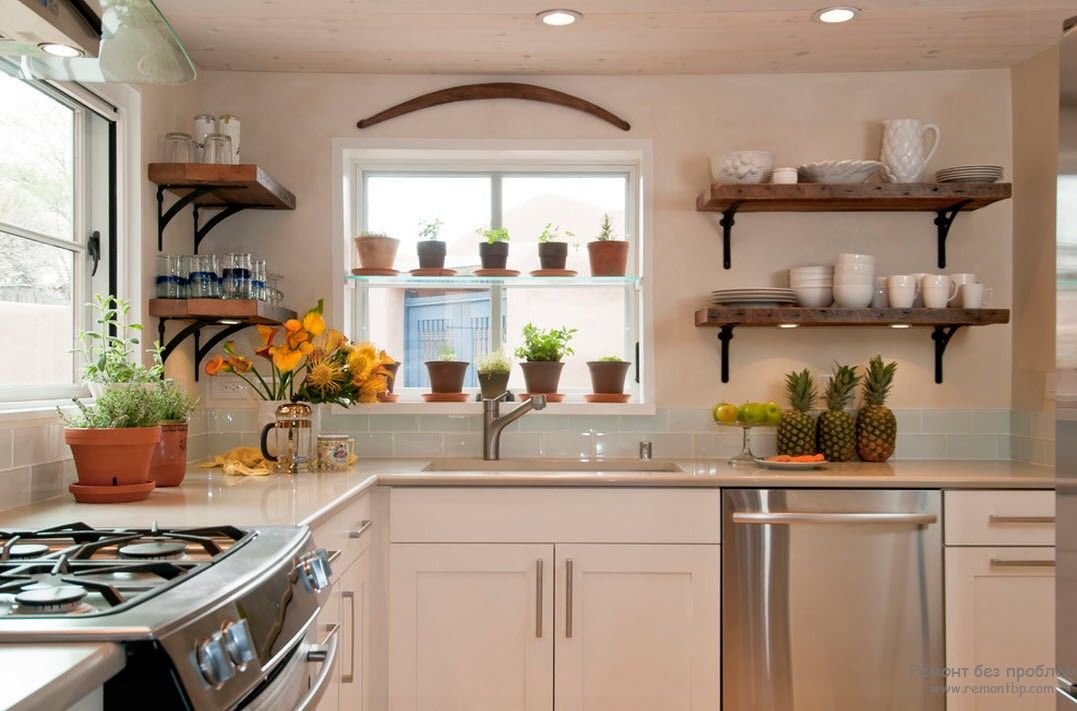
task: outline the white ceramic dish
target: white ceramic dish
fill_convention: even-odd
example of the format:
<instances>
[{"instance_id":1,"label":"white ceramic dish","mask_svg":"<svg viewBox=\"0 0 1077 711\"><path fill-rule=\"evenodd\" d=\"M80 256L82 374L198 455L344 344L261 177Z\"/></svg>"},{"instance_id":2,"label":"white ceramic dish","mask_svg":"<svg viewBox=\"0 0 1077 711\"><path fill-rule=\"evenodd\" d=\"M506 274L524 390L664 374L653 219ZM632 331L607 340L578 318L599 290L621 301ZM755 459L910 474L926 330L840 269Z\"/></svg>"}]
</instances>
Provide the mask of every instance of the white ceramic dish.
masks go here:
<instances>
[{"instance_id":1,"label":"white ceramic dish","mask_svg":"<svg viewBox=\"0 0 1077 711\"><path fill-rule=\"evenodd\" d=\"M749 150L745 151L736 151L726 154L711 157L711 178L716 182L728 184L755 184L768 182L771 178L775 164L775 157L773 153L766 151Z\"/></svg>"},{"instance_id":2,"label":"white ceramic dish","mask_svg":"<svg viewBox=\"0 0 1077 711\"><path fill-rule=\"evenodd\" d=\"M833 289L829 286L812 287L799 287L795 289L797 300L801 306L812 308L824 308L833 305Z\"/></svg>"},{"instance_id":3,"label":"white ceramic dish","mask_svg":"<svg viewBox=\"0 0 1077 711\"><path fill-rule=\"evenodd\" d=\"M813 462L779 462L758 458L754 461L763 468L781 471L804 471L821 469L825 469L829 465L829 461Z\"/></svg>"},{"instance_id":4,"label":"white ceramic dish","mask_svg":"<svg viewBox=\"0 0 1077 711\"><path fill-rule=\"evenodd\" d=\"M869 283L864 285L840 284L835 284L833 288L834 301L837 306L845 308L864 308L870 305L874 295L875 289L873 284Z\"/></svg>"},{"instance_id":5,"label":"white ceramic dish","mask_svg":"<svg viewBox=\"0 0 1077 711\"><path fill-rule=\"evenodd\" d=\"M836 261L836 265L845 264L862 264L873 265L875 262L875 258L873 255L853 253L841 253L837 255Z\"/></svg>"},{"instance_id":6,"label":"white ceramic dish","mask_svg":"<svg viewBox=\"0 0 1077 711\"><path fill-rule=\"evenodd\" d=\"M798 174L803 182L830 184L855 183L863 183L878 172L882 167L882 163L878 161L852 160L841 160L837 161L828 161L806 164L798 167Z\"/></svg>"}]
</instances>

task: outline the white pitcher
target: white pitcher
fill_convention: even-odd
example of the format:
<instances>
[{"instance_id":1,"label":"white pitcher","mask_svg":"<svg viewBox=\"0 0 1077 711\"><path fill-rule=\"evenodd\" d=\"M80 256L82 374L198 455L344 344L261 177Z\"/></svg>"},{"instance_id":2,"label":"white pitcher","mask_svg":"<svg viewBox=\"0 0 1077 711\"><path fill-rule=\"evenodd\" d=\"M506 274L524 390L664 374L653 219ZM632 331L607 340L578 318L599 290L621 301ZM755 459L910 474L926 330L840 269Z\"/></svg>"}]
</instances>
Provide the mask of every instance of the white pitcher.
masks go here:
<instances>
[{"instance_id":1,"label":"white pitcher","mask_svg":"<svg viewBox=\"0 0 1077 711\"><path fill-rule=\"evenodd\" d=\"M883 121L884 130L882 146L881 161L884 165L887 181L895 183L913 183L918 181L925 167L936 151L942 134L935 124L924 124L916 119L895 119ZM925 154L924 135L929 132L934 133L931 148Z\"/></svg>"}]
</instances>

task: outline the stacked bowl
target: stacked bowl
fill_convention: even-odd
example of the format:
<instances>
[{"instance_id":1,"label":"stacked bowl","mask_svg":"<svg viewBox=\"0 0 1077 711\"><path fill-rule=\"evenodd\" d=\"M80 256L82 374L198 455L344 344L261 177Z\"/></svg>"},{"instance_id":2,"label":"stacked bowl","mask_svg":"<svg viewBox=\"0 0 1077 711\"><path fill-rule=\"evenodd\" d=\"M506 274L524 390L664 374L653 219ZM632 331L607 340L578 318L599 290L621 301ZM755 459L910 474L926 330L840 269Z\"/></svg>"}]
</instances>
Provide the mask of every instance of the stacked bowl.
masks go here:
<instances>
[{"instance_id":1,"label":"stacked bowl","mask_svg":"<svg viewBox=\"0 0 1077 711\"><path fill-rule=\"evenodd\" d=\"M790 286L796 296L798 303L804 307L815 308L830 307L833 302L833 267L826 265L822 266L810 266L793 268L789 270Z\"/></svg>"},{"instance_id":2,"label":"stacked bowl","mask_svg":"<svg viewBox=\"0 0 1077 711\"><path fill-rule=\"evenodd\" d=\"M865 308L871 304L875 290L875 258L869 255L844 253L839 254L834 268L833 293L835 305L844 308Z\"/></svg>"}]
</instances>

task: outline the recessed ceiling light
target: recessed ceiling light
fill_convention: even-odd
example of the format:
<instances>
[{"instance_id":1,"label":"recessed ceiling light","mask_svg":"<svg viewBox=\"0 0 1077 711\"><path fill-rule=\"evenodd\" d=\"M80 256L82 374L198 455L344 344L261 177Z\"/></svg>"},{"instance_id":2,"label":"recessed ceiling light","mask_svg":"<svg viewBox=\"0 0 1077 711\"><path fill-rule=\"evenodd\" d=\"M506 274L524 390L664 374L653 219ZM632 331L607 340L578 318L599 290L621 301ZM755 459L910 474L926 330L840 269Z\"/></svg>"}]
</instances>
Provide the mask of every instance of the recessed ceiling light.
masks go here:
<instances>
[{"instance_id":1,"label":"recessed ceiling light","mask_svg":"<svg viewBox=\"0 0 1077 711\"><path fill-rule=\"evenodd\" d=\"M537 18L545 24L551 26L566 26L574 23L582 18L582 14L574 10L566 9L549 9L541 12L537 14Z\"/></svg>"},{"instance_id":2,"label":"recessed ceiling light","mask_svg":"<svg viewBox=\"0 0 1077 711\"><path fill-rule=\"evenodd\" d=\"M836 6L821 9L816 11L812 16L815 21L830 24L834 24L847 22L855 18L860 11L859 8L848 6Z\"/></svg>"},{"instance_id":3,"label":"recessed ceiling light","mask_svg":"<svg viewBox=\"0 0 1077 711\"><path fill-rule=\"evenodd\" d=\"M57 43L42 43L37 46L47 54L63 58L72 58L82 56L83 54L82 50L71 46Z\"/></svg>"}]
</instances>

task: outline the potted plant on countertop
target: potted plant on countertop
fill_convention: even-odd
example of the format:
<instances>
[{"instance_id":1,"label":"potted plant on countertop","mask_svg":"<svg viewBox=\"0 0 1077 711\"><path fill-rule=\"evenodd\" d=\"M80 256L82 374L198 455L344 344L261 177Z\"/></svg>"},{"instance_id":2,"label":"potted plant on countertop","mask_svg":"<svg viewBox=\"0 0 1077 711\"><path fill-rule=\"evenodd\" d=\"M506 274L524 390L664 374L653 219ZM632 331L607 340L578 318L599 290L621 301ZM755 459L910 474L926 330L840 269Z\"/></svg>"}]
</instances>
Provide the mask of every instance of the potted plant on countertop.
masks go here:
<instances>
[{"instance_id":1,"label":"potted plant on countertop","mask_svg":"<svg viewBox=\"0 0 1077 711\"><path fill-rule=\"evenodd\" d=\"M563 327L559 329L540 329L529 323L523 327L524 344L515 350L516 357L524 360L521 364L528 394L544 394L550 402L560 402L565 397L557 391L563 366L562 357L573 354L572 348L568 345L577 330Z\"/></svg>"},{"instance_id":2,"label":"potted plant on countertop","mask_svg":"<svg viewBox=\"0 0 1077 711\"><path fill-rule=\"evenodd\" d=\"M555 226L548 222L538 237L538 248L541 270L565 271L566 266L569 243L559 239L562 233L559 225ZM571 238L575 236L573 232L565 230L564 235Z\"/></svg>"},{"instance_id":3,"label":"potted plant on countertop","mask_svg":"<svg viewBox=\"0 0 1077 711\"><path fill-rule=\"evenodd\" d=\"M481 356L476 360L476 369L483 399L497 399L506 394L512 365L510 360L503 350L497 350Z\"/></svg>"},{"instance_id":4,"label":"potted plant on countertop","mask_svg":"<svg viewBox=\"0 0 1077 711\"><path fill-rule=\"evenodd\" d=\"M83 376L92 396L98 397L108 388L119 384L143 386L158 382L163 372L163 365L156 359L152 368L146 368L136 359L137 347L140 343L141 324L129 322L130 302L111 295L96 295L92 306L97 315L97 329L84 331L78 335L83 346L73 351L82 356L84 363Z\"/></svg>"},{"instance_id":5,"label":"potted plant on countertop","mask_svg":"<svg viewBox=\"0 0 1077 711\"><path fill-rule=\"evenodd\" d=\"M172 379L165 379L158 384L157 389L161 411L161 438L152 458L148 477L161 487L178 486L183 480L187 468L188 419L197 406L198 398L190 395Z\"/></svg>"},{"instance_id":6,"label":"potted plant on countertop","mask_svg":"<svg viewBox=\"0 0 1077 711\"><path fill-rule=\"evenodd\" d=\"M449 344L444 344L440 350L437 359L425 362L429 377L432 392L423 395L424 399L431 402L455 402L467 400L467 395L462 392L467 370L470 365L467 361L458 360L456 352Z\"/></svg>"},{"instance_id":7,"label":"potted plant on countertop","mask_svg":"<svg viewBox=\"0 0 1077 711\"><path fill-rule=\"evenodd\" d=\"M508 230L503 227L488 229L480 228L475 232L484 239L479 245L482 270L498 270L505 271L508 257L510 236Z\"/></svg>"},{"instance_id":8,"label":"potted plant on countertop","mask_svg":"<svg viewBox=\"0 0 1077 711\"><path fill-rule=\"evenodd\" d=\"M443 222L439 218L434 220L420 221L419 240L417 244L417 254L419 262L419 268L423 270L431 269L440 270L444 269L447 249L446 242L437 239Z\"/></svg>"},{"instance_id":9,"label":"potted plant on countertop","mask_svg":"<svg viewBox=\"0 0 1077 711\"><path fill-rule=\"evenodd\" d=\"M624 393L624 385L627 373L631 363L617 356L605 356L596 361L591 361L587 363L590 373L593 392L583 398L588 402L615 403L627 402L629 395Z\"/></svg>"},{"instance_id":10,"label":"potted plant on countertop","mask_svg":"<svg viewBox=\"0 0 1077 711\"><path fill-rule=\"evenodd\" d=\"M361 266L361 273L373 274L378 273L386 274L390 272L395 273L394 265L400 241L381 233L365 231L354 239Z\"/></svg>"},{"instance_id":11,"label":"potted plant on countertop","mask_svg":"<svg viewBox=\"0 0 1077 711\"><path fill-rule=\"evenodd\" d=\"M610 215L605 213L599 232L594 241L588 243L588 250L591 275L597 277L608 277L625 276L627 267L628 245L626 241L616 239L613 233L612 222Z\"/></svg>"}]
</instances>

